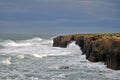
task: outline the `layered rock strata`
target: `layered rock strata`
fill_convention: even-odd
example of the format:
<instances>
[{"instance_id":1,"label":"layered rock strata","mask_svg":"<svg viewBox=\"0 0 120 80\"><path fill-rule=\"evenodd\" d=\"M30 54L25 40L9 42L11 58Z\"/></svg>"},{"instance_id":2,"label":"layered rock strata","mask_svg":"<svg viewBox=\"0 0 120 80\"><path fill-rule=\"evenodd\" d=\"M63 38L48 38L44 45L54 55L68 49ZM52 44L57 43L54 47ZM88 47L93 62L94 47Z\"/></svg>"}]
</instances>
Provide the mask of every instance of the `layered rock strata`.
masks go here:
<instances>
[{"instance_id":1,"label":"layered rock strata","mask_svg":"<svg viewBox=\"0 0 120 80\"><path fill-rule=\"evenodd\" d=\"M117 33L113 34L79 34L69 35L59 36L53 39L54 43L53 44L54 47L61 47L66 48L68 44L72 42L73 41L75 41L78 46L79 46L83 53L82 54L86 55L86 59L93 62L98 62L100 61L106 63L104 64L108 66L106 67L116 70L120 70L120 33Z\"/></svg>"}]
</instances>

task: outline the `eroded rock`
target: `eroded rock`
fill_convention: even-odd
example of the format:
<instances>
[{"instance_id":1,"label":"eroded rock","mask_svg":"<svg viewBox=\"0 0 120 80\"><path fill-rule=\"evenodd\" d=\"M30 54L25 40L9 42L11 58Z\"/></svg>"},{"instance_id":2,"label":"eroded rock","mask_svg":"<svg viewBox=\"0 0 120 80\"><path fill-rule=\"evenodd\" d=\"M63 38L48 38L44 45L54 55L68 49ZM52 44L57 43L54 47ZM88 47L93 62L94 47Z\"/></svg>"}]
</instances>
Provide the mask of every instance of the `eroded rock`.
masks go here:
<instances>
[{"instance_id":1,"label":"eroded rock","mask_svg":"<svg viewBox=\"0 0 120 80\"><path fill-rule=\"evenodd\" d=\"M79 45L83 53L84 54L86 55L86 59L90 60L88 61L96 62L100 62L98 61L104 62L107 66L109 68L117 70L120 70L120 33L116 33L118 34L98 34L96 35L92 34L88 34L72 35L59 36L55 38L54 37L54 41L53 46L56 47L65 47L63 48L67 47L68 44L72 41L76 41L76 44Z\"/></svg>"}]
</instances>

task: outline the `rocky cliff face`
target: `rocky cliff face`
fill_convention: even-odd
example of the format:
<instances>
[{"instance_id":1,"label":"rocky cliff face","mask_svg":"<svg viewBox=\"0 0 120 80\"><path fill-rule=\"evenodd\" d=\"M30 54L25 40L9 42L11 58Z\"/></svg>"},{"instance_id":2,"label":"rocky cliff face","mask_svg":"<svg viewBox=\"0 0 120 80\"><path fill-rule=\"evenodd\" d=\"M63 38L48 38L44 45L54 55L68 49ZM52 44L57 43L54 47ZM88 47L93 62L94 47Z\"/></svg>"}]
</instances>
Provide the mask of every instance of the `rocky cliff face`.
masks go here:
<instances>
[{"instance_id":1,"label":"rocky cliff face","mask_svg":"<svg viewBox=\"0 0 120 80\"><path fill-rule=\"evenodd\" d=\"M120 33L116 33L118 34L85 34L69 35L59 36L55 38L54 37L54 41L53 46L56 47L63 47L63 48L67 47L68 44L72 41L76 41L76 44L79 45L84 55L86 55L86 59L88 59L90 61L94 62L98 62L100 61L106 63L104 64L108 66L107 67L112 69L119 70L120 70Z\"/></svg>"}]
</instances>

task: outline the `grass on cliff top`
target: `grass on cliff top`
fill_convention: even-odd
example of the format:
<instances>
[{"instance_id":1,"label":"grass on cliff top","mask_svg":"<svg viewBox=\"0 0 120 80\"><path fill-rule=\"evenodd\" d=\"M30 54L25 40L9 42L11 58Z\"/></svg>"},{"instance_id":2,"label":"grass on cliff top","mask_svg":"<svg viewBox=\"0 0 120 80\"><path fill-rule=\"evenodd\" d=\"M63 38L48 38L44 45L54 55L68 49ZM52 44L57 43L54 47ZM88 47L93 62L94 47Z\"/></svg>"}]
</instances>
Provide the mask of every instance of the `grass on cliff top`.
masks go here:
<instances>
[{"instance_id":1,"label":"grass on cliff top","mask_svg":"<svg viewBox=\"0 0 120 80\"><path fill-rule=\"evenodd\" d=\"M88 35L99 36L97 35L105 36L103 35L109 36L113 36L117 35L120 36L120 33L90 33L88 34L70 34L67 36L73 36L71 35L77 36L81 36Z\"/></svg>"},{"instance_id":2,"label":"grass on cliff top","mask_svg":"<svg viewBox=\"0 0 120 80\"><path fill-rule=\"evenodd\" d=\"M92 37L98 36L102 36L100 37L107 36L115 36L120 37L120 33L90 33L92 34L88 33L90 34L74 34L62 35L63 37L63 41L66 40L64 41L69 41L72 37L73 36L75 37L73 38L78 38L82 36L94 36ZM59 37L59 36L58 35L58 37Z\"/></svg>"},{"instance_id":3,"label":"grass on cliff top","mask_svg":"<svg viewBox=\"0 0 120 80\"><path fill-rule=\"evenodd\" d=\"M120 33L91 33L87 34L73 34L63 35L69 37L74 36L78 37L83 36L120 36Z\"/></svg>"}]
</instances>

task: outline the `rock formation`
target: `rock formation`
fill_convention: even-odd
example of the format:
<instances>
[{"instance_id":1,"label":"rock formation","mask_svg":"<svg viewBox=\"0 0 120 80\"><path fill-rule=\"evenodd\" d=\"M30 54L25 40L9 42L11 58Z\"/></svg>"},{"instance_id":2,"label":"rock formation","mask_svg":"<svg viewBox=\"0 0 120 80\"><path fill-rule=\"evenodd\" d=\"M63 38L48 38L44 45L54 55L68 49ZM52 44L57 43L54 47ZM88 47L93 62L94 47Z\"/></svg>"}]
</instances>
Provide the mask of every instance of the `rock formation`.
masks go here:
<instances>
[{"instance_id":1,"label":"rock formation","mask_svg":"<svg viewBox=\"0 0 120 80\"><path fill-rule=\"evenodd\" d=\"M53 46L56 47L61 47L66 48L68 44L72 42L73 41L75 41L77 45L79 45L83 53L82 54L86 55L86 59L88 59L90 61L94 62L98 62L100 61L106 63L104 64L108 66L106 67L116 70L120 70L120 33L116 33L112 34L79 34L69 35L59 36L55 38L54 38L53 42L54 40Z\"/></svg>"}]
</instances>

